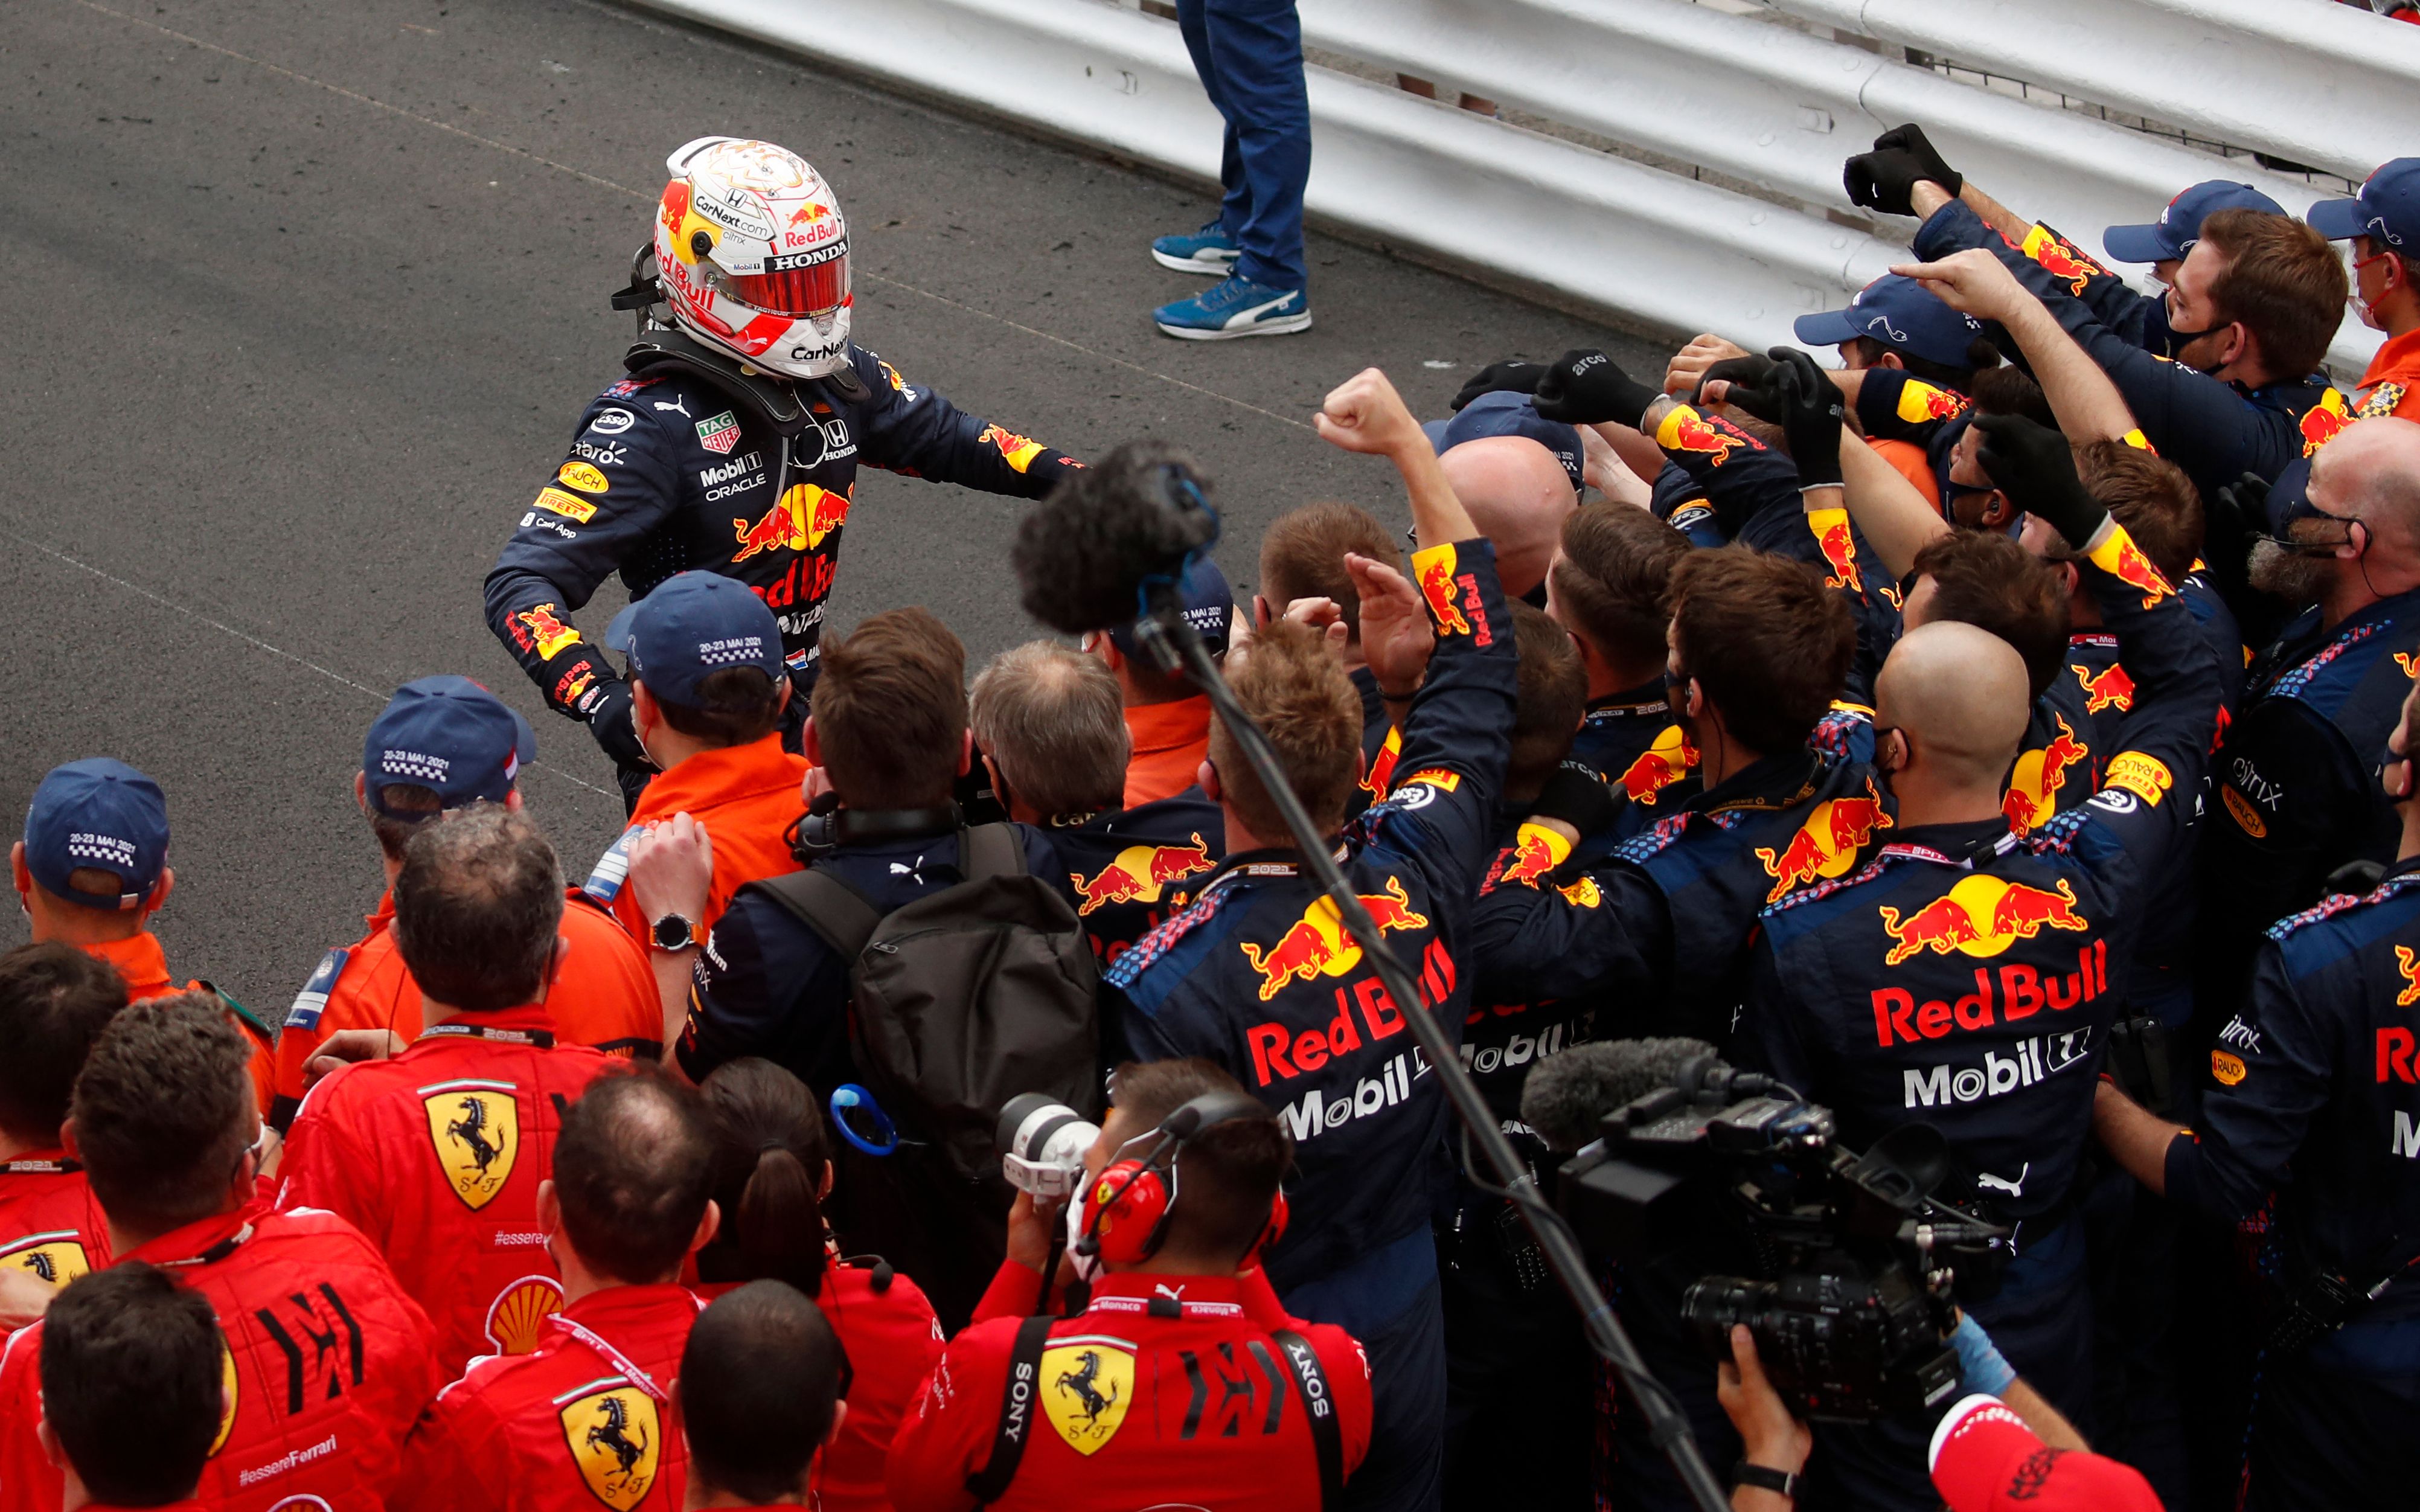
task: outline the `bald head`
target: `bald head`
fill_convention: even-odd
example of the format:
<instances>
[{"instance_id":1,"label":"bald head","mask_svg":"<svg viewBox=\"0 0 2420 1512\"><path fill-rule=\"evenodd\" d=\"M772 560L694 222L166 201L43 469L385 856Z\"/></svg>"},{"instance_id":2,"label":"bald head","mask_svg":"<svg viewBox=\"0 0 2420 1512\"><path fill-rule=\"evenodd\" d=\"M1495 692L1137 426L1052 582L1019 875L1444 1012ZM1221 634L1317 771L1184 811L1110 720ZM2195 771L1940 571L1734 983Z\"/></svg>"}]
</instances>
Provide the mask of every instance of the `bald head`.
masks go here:
<instances>
[{"instance_id":1,"label":"bald head","mask_svg":"<svg viewBox=\"0 0 2420 1512\"><path fill-rule=\"evenodd\" d=\"M1927 763L1943 783L1996 790L2015 756L2028 720L2029 694L2025 665L2014 648L1995 635L1962 621L1937 620L1906 632L1888 654L1876 683L1876 718L1882 727L1904 730L1911 747L1911 760Z\"/></svg>"},{"instance_id":2,"label":"bald head","mask_svg":"<svg viewBox=\"0 0 2420 1512\"><path fill-rule=\"evenodd\" d=\"M1508 598L1525 595L1543 582L1564 520L1577 506L1577 495L1563 466L1544 445L1526 436L1491 436L1462 443L1440 454L1440 464L1455 492L1481 531L1496 547L1499 574Z\"/></svg>"},{"instance_id":3,"label":"bald head","mask_svg":"<svg viewBox=\"0 0 2420 1512\"><path fill-rule=\"evenodd\" d=\"M2368 522L2381 545L2408 556L2420 556L2420 424L2389 415L2357 421L2334 437L2313 459L2308 491L2313 503L2333 513Z\"/></svg>"}]
</instances>

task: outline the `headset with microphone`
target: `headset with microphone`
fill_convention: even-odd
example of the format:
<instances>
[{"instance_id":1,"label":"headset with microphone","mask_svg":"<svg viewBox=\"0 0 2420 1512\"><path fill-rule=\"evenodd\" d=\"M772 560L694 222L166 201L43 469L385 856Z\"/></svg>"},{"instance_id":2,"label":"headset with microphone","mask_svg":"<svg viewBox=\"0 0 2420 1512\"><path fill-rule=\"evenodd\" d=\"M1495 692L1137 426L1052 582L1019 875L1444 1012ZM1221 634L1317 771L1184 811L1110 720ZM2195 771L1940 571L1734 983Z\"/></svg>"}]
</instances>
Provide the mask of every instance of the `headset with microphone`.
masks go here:
<instances>
[{"instance_id":1,"label":"headset with microphone","mask_svg":"<svg viewBox=\"0 0 2420 1512\"><path fill-rule=\"evenodd\" d=\"M1242 1092L1219 1091L1198 1096L1173 1111L1153 1130L1121 1145L1118 1157L1085 1190L1082 1228L1076 1251L1110 1264L1134 1265L1150 1259L1164 1245L1179 1194L1176 1160L1184 1146L1216 1125L1268 1116L1264 1105ZM1287 1221L1287 1206L1281 1191L1273 1194L1265 1221L1238 1265L1246 1266L1282 1236ZM1146 1142L1153 1142L1140 1157L1125 1153Z\"/></svg>"}]
</instances>

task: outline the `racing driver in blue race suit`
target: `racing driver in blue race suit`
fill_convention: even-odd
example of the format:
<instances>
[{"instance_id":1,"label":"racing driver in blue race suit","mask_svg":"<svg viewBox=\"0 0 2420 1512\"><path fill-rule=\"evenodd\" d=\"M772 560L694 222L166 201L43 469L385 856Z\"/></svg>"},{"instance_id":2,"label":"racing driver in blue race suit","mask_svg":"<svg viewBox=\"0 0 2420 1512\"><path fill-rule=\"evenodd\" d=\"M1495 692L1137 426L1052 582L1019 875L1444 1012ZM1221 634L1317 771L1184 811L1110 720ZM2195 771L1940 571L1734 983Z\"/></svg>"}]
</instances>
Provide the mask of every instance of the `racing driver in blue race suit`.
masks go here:
<instances>
[{"instance_id":1,"label":"racing driver in blue race suit","mask_svg":"<svg viewBox=\"0 0 2420 1512\"><path fill-rule=\"evenodd\" d=\"M830 188L801 157L766 142L705 136L677 149L634 281L613 303L640 312L640 337L624 359L628 375L609 385L583 412L566 457L525 509L485 585L486 618L557 712L582 721L618 767L626 801L633 802L653 772L633 726L629 685L568 619L617 569L634 601L680 570L706 569L739 580L763 598L778 620L793 690L785 741L795 752L815 671L819 631L860 464L1034 500L1044 496L1076 460L962 412L851 341L847 228Z\"/></svg>"}]
</instances>

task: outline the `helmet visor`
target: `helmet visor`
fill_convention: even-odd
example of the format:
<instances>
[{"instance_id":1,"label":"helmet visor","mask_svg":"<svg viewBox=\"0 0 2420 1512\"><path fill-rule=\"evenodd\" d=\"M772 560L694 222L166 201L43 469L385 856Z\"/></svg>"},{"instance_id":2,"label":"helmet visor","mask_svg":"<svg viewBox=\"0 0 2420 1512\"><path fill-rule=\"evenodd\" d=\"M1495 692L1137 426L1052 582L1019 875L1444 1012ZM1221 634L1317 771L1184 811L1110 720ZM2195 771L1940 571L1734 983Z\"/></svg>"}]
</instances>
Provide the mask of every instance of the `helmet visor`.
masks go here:
<instances>
[{"instance_id":1,"label":"helmet visor","mask_svg":"<svg viewBox=\"0 0 2420 1512\"><path fill-rule=\"evenodd\" d=\"M823 316L844 304L848 295L847 249L845 240L809 252L766 258L766 272L753 274L725 274L727 283L739 300L759 310L792 319Z\"/></svg>"}]
</instances>

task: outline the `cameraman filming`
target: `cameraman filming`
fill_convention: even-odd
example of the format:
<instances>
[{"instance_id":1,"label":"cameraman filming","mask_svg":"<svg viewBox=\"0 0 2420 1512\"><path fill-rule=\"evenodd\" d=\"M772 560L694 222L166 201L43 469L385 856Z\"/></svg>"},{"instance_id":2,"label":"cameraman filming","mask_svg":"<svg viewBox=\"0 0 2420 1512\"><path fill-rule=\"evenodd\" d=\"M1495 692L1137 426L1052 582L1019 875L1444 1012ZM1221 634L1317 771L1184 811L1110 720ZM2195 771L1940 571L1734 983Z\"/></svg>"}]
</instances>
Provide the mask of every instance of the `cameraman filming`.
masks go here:
<instances>
[{"instance_id":1,"label":"cameraman filming","mask_svg":"<svg viewBox=\"0 0 2420 1512\"><path fill-rule=\"evenodd\" d=\"M2286 1287L2261 1338L2257 1390L2248 1443L2248 1508L2377 1508L2410 1505L2408 1445L2420 1408L2420 1064L2413 1052L2420 1009L2420 815L2411 756L2420 739L2420 689L2407 696L2381 779L2402 822L2397 861L2370 893L2336 896L2272 927L2259 944L2248 997L2219 1030L2195 1126L2190 1130L2151 1115L2105 1080L2096 1088L2093 1130L2118 1161L2148 1188L2232 1224L2254 1220L2273 1202L2258 1268Z\"/></svg>"},{"instance_id":2,"label":"cameraman filming","mask_svg":"<svg viewBox=\"0 0 2420 1512\"><path fill-rule=\"evenodd\" d=\"M1292 1512L1333 1503L1368 1449L1372 1413L1368 1368L1359 1346L1341 1329L1287 1317L1258 1268L1259 1253L1283 1231L1286 1208L1279 1186L1292 1161L1292 1142L1261 1102L1208 1061L1185 1059L1120 1066L1111 1083L1112 1109L1082 1157L1068 1260L1091 1283L1088 1302L1065 1318L1042 1313L1055 1208L1023 1192L1010 1213L1008 1255L970 1325L953 1340L892 1444L887 1480L896 1512L965 1512L981 1504L1012 1512L1110 1512L1159 1504L1215 1505L1226 1512Z\"/></svg>"}]
</instances>

